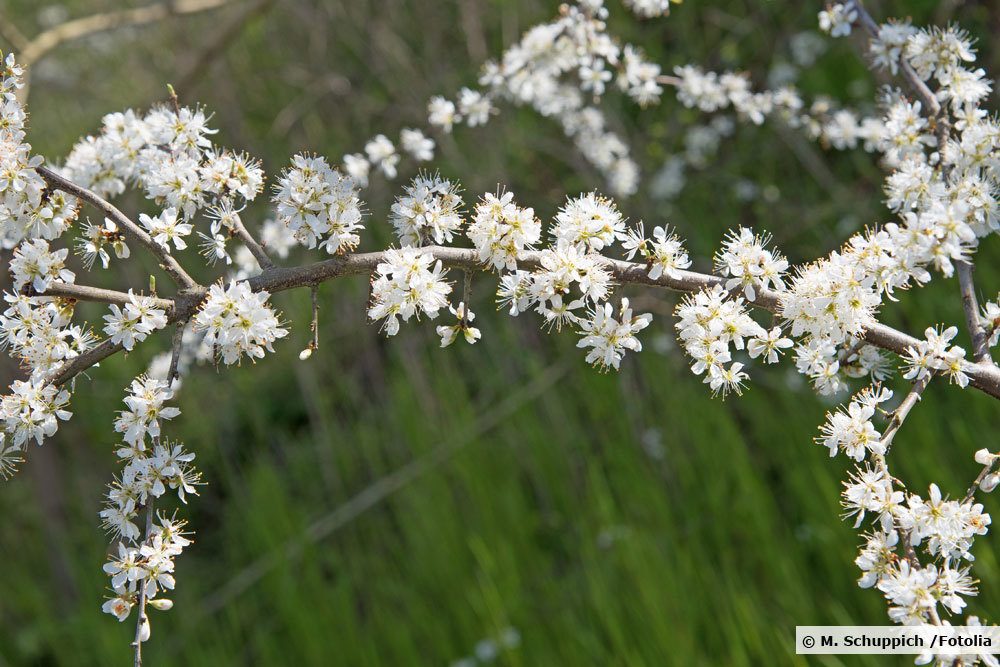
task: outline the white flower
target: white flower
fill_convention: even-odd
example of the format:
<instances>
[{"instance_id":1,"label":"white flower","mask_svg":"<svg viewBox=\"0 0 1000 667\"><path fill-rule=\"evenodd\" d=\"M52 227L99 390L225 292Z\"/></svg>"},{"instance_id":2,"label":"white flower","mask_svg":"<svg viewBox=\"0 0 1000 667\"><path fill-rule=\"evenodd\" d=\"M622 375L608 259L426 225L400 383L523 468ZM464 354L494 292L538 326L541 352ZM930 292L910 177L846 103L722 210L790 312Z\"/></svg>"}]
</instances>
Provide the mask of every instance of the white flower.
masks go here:
<instances>
[{"instance_id":1,"label":"white flower","mask_svg":"<svg viewBox=\"0 0 1000 667\"><path fill-rule=\"evenodd\" d=\"M903 375L904 379L921 380L936 371L946 375L955 383L964 388L969 384L969 378L966 374L965 350L957 346L949 346L949 342L958 334L958 328L953 326L945 329L928 327L925 331L926 339L915 346L909 347L903 357L906 369Z\"/></svg>"},{"instance_id":2,"label":"white flower","mask_svg":"<svg viewBox=\"0 0 1000 667\"><path fill-rule=\"evenodd\" d=\"M132 603L121 597L114 597L106 601L102 607L103 611L116 617L121 622L125 621L129 616L132 608Z\"/></svg>"},{"instance_id":3,"label":"white flower","mask_svg":"<svg viewBox=\"0 0 1000 667\"><path fill-rule=\"evenodd\" d=\"M187 245L183 238L191 233L194 225L177 221L177 208L167 208L159 216L152 218L146 214L140 214L139 218L140 222L150 233L154 241L160 245L169 252L169 247L171 240L177 250L185 249Z\"/></svg>"},{"instance_id":4,"label":"white flower","mask_svg":"<svg viewBox=\"0 0 1000 667\"><path fill-rule=\"evenodd\" d=\"M481 338L481 333L479 329L471 326L471 322L475 320L475 314L470 310L468 310L465 303L461 302L457 308L449 306L449 310L457 318L457 324L449 326L443 325L437 327L436 331L441 340L441 348L447 347L452 344L460 332L469 344L473 344Z\"/></svg>"},{"instance_id":5,"label":"white flower","mask_svg":"<svg viewBox=\"0 0 1000 667\"><path fill-rule=\"evenodd\" d=\"M780 327L774 327L762 335L758 335L750 339L747 344L747 349L751 359L755 359L760 356L763 356L766 363L773 364L778 362L780 350L789 348L793 346L793 341L784 336Z\"/></svg>"},{"instance_id":6,"label":"white flower","mask_svg":"<svg viewBox=\"0 0 1000 667\"><path fill-rule=\"evenodd\" d=\"M895 548L898 543L898 534L894 529L888 532L878 531L868 536L865 545L854 562L863 573L857 584L862 588L870 588L874 586L887 574L891 573L897 559Z\"/></svg>"},{"instance_id":7,"label":"white flower","mask_svg":"<svg viewBox=\"0 0 1000 667\"><path fill-rule=\"evenodd\" d=\"M401 131L400 138L400 143L405 151L411 155L416 161L428 161L433 159L434 155L435 142L431 139L427 137L418 129L414 129L406 128Z\"/></svg>"},{"instance_id":8,"label":"white flower","mask_svg":"<svg viewBox=\"0 0 1000 667\"><path fill-rule=\"evenodd\" d=\"M460 187L436 174L420 174L404 189L404 194L398 197L391 208L390 221L394 226L402 244L408 246L420 246L431 242L439 244L452 242L454 235L463 223L461 210L464 204L459 194Z\"/></svg>"},{"instance_id":9,"label":"white flower","mask_svg":"<svg viewBox=\"0 0 1000 667\"><path fill-rule=\"evenodd\" d=\"M666 228L658 226L653 229L653 239L645 239L643 225L641 221L636 228L629 229L623 242L623 247L626 252L626 257L630 260L638 253L650 265L648 276L655 281L664 275L674 279L680 279L682 270L691 267L691 262L683 243L677 235L669 232Z\"/></svg>"},{"instance_id":10,"label":"white flower","mask_svg":"<svg viewBox=\"0 0 1000 667\"><path fill-rule=\"evenodd\" d=\"M396 335L399 329L399 318L405 321L422 313L432 318L436 317L439 311L448 305L447 297L452 288L444 279L446 273L440 261L436 262L432 254L413 247L385 250L383 261L377 265L371 291L371 304L368 310L368 317L374 321L385 319L382 327L388 336Z\"/></svg>"},{"instance_id":11,"label":"white flower","mask_svg":"<svg viewBox=\"0 0 1000 667\"><path fill-rule=\"evenodd\" d=\"M552 234L556 241L565 241L572 245L584 247L598 252L620 240L626 239L625 221L614 202L595 193L589 193L567 201L556 215Z\"/></svg>"},{"instance_id":12,"label":"white flower","mask_svg":"<svg viewBox=\"0 0 1000 667\"><path fill-rule=\"evenodd\" d=\"M88 221L85 225L81 237L77 243L78 253L82 255L85 267L89 270L93 265L95 260L100 258L103 268L107 269L110 261L110 256L105 246L110 245L118 259L127 259L130 255L130 250L126 244L124 235L112 220L105 218L103 226L93 224Z\"/></svg>"},{"instance_id":13,"label":"white flower","mask_svg":"<svg viewBox=\"0 0 1000 667\"><path fill-rule=\"evenodd\" d=\"M866 512L876 512L879 517L891 517L893 510L903 502L904 496L903 492L893 490L892 481L883 468L864 468L856 467L845 484L842 493L842 503L847 511L846 516L850 517L856 515L855 528L860 526L865 517Z\"/></svg>"},{"instance_id":14,"label":"white flower","mask_svg":"<svg viewBox=\"0 0 1000 667\"><path fill-rule=\"evenodd\" d=\"M310 248L316 247L317 243L325 247L330 254L342 253L355 249L360 242L362 207L354 180L329 167L325 159L299 154L292 158L292 167L284 172L276 184L273 200L277 207L278 222L287 225L297 240ZM215 251L215 257L224 257L226 253Z\"/></svg>"},{"instance_id":15,"label":"white flower","mask_svg":"<svg viewBox=\"0 0 1000 667\"><path fill-rule=\"evenodd\" d=\"M513 201L513 195L510 191L499 195L486 193L475 207L473 219L467 230L467 234L477 250L481 261L491 264L496 269L514 270L519 256L524 250L531 249L539 242L541 234L541 223L535 215L533 209L518 207Z\"/></svg>"},{"instance_id":16,"label":"white flower","mask_svg":"<svg viewBox=\"0 0 1000 667\"><path fill-rule=\"evenodd\" d=\"M770 286L778 290L784 290L782 278L789 265L781 254L766 248L770 238L768 234L756 235L747 228L741 227L736 231L728 234L720 250L715 257L716 270L724 275L731 276L725 285L727 290L742 288L747 299L753 302L758 288L766 289Z\"/></svg>"},{"instance_id":17,"label":"white flower","mask_svg":"<svg viewBox=\"0 0 1000 667\"><path fill-rule=\"evenodd\" d=\"M824 10L820 11L818 16L820 29L834 37L840 37L850 35L851 31L851 24L857 20L858 15L856 9L852 6L849 8L841 3L836 3Z\"/></svg>"},{"instance_id":18,"label":"white flower","mask_svg":"<svg viewBox=\"0 0 1000 667\"><path fill-rule=\"evenodd\" d=\"M17 247L10 262L10 269L13 279L14 289L19 290L30 283L37 293L44 293L53 282L59 281L70 283L75 282L75 274L66 268L64 263L68 253L68 249L62 249L55 251L50 251L48 242L42 239L35 239L30 241L25 241Z\"/></svg>"},{"instance_id":19,"label":"white flower","mask_svg":"<svg viewBox=\"0 0 1000 667\"><path fill-rule=\"evenodd\" d=\"M165 407L164 402L172 398L173 394L165 381L141 376L131 382L129 395L123 400L129 409L121 412L115 422L115 430L123 434L125 442L142 449L146 436L158 438L160 434L160 419L172 419L181 413L177 407ZM129 450L118 452L123 458L129 456Z\"/></svg>"},{"instance_id":20,"label":"white flower","mask_svg":"<svg viewBox=\"0 0 1000 667\"><path fill-rule=\"evenodd\" d=\"M203 240L200 244L201 249L200 253L204 256L210 265L214 265L219 259L224 260L227 265L232 264L232 259L228 252L226 245L228 238L220 233L217 233L211 236L198 232L198 236Z\"/></svg>"},{"instance_id":21,"label":"white flower","mask_svg":"<svg viewBox=\"0 0 1000 667\"><path fill-rule=\"evenodd\" d=\"M728 368L724 365L732 361L731 350L745 350L749 341L768 338L768 333L748 315L743 297L733 297L719 284L711 288L687 295L675 309L678 320L675 324L680 342L693 361L692 372L697 375L705 374L704 382L710 385L714 393L726 396L730 390L741 394L742 384L748 377L741 362L733 362Z\"/></svg>"},{"instance_id":22,"label":"white flower","mask_svg":"<svg viewBox=\"0 0 1000 667\"><path fill-rule=\"evenodd\" d=\"M136 342L141 342L153 331L166 327L168 321L165 310L156 307L155 299L146 296L136 295L129 289L129 300L122 309L116 304L110 305L111 315L104 315L105 324L104 330L113 344L120 344L127 350L132 350Z\"/></svg>"},{"instance_id":23,"label":"white flower","mask_svg":"<svg viewBox=\"0 0 1000 667\"><path fill-rule=\"evenodd\" d=\"M590 312L589 317L580 321L582 339L576 344L579 348L593 348L587 353L586 361L604 370L611 368L618 369L626 350L641 352L642 346L635 334L648 326L652 320L652 315L648 313L634 317L628 299L622 298L619 315L616 320L614 307L609 303L600 305Z\"/></svg>"},{"instance_id":24,"label":"white flower","mask_svg":"<svg viewBox=\"0 0 1000 667\"><path fill-rule=\"evenodd\" d=\"M246 281L231 281L227 287L220 282L212 285L205 300L193 320L195 330L205 331L205 343L227 365L237 363L245 355L253 359L263 358L266 351L273 352L272 343L288 334L288 330L282 327L277 315L266 303L270 295L267 291L254 292Z\"/></svg>"},{"instance_id":25,"label":"white flower","mask_svg":"<svg viewBox=\"0 0 1000 667\"><path fill-rule=\"evenodd\" d=\"M392 179L396 178L397 172L396 167L400 159L391 141L384 134L380 134L376 136L365 145L365 152L370 163L380 169L387 178Z\"/></svg>"},{"instance_id":26,"label":"white flower","mask_svg":"<svg viewBox=\"0 0 1000 667\"><path fill-rule=\"evenodd\" d=\"M358 153L344 155L343 164L345 172L362 188L368 187L369 182L369 174L371 165L363 154Z\"/></svg>"},{"instance_id":27,"label":"white flower","mask_svg":"<svg viewBox=\"0 0 1000 667\"><path fill-rule=\"evenodd\" d=\"M0 415L4 420L6 433L12 436L12 445L24 449L26 441L34 439L39 446L44 438L53 436L58 429L58 420L68 420L73 414L65 409L68 404L70 395L67 390L47 383L43 377L34 376L26 381L15 380L11 386L11 393L0 398Z\"/></svg>"},{"instance_id":28,"label":"white flower","mask_svg":"<svg viewBox=\"0 0 1000 667\"><path fill-rule=\"evenodd\" d=\"M826 422L821 427L821 437L816 440L829 448L831 458L841 451L856 461L861 461L869 451L880 456L885 454L885 446L881 440L881 433L876 430L871 420L875 414L878 404L889 400L893 394L890 390L868 387L852 397L846 411L842 408L835 412L828 412Z\"/></svg>"},{"instance_id":29,"label":"white flower","mask_svg":"<svg viewBox=\"0 0 1000 667\"><path fill-rule=\"evenodd\" d=\"M458 114L454 103L439 96L432 97L428 105L429 123L434 126L441 127L445 132L450 133L454 123L459 122L462 118Z\"/></svg>"},{"instance_id":30,"label":"white flower","mask_svg":"<svg viewBox=\"0 0 1000 667\"><path fill-rule=\"evenodd\" d=\"M494 112L492 105L489 98L476 91L466 88L462 88L459 95L459 110L467 125L473 127L484 124L488 121L490 114Z\"/></svg>"}]
</instances>

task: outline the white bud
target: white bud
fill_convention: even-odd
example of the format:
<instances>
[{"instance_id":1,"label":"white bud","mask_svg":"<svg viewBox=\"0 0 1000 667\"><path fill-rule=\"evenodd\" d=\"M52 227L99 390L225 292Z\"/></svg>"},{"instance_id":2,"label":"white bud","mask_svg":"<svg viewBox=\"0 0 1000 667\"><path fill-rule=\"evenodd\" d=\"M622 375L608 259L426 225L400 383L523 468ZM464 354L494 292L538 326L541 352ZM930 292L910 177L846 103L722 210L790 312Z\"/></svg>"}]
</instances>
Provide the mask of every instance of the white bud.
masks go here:
<instances>
[{"instance_id":1,"label":"white bud","mask_svg":"<svg viewBox=\"0 0 1000 667\"><path fill-rule=\"evenodd\" d=\"M147 641L150 637L151 631L149 621L147 615L142 618L140 629L139 639L139 643Z\"/></svg>"},{"instance_id":2,"label":"white bud","mask_svg":"<svg viewBox=\"0 0 1000 667\"><path fill-rule=\"evenodd\" d=\"M311 347L304 348L299 354L299 359L304 361L311 357L313 351Z\"/></svg>"},{"instance_id":3,"label":"white bud","mask_svg":"<svg viewBox=\"0 0 1000 667\"><path fill-rule=\"evenodd\" d=\"M980 484L980 489L985 492L988 493L992 492L1000 483L1000 474L996 473L992 473L984 478Z\"/></svg>"},{"instance_id":4,"label":"white bud","mask_svg":"<svg viewBox=\"0 0 1000 667\"><path fill-rule=\"evenodd\" d=\"M979 449L975 454L975 461L980 464L985 466L990 464L996 457L996 455L990 452L987 448Z\"/></svg>"},{"instance_id":5,"label":"white bud","mask_svg":"<svg viewBox=\"0 0 1000 667\"><path fill-rule=\"evenodd\" d=\"M147 604L160 611L165 611L170 610L173 606L172 600L163 598L158 598L156 599L148 600Z\"/></svg>"}]
</instances>

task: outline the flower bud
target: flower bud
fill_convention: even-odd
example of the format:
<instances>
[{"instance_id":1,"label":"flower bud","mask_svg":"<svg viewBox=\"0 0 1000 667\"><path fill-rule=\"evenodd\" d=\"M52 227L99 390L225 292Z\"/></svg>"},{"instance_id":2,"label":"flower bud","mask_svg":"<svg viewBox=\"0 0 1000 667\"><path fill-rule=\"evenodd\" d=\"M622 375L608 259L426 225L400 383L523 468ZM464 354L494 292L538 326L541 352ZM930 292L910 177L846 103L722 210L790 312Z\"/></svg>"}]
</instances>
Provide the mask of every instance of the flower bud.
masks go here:
<instances>
[{"instance_id":1,"label":"flower bud","mask_svg":"<svg viewBox=\"0 0 1000 667\"><path fill-rule=\"evenodd\" d=\"M975 454L975 461L980 464L985 466L990 464L996 457L996 455L991 453L987 448L979 449Z\"/></svg>"},{"instance_id":2,"label":"flower bud","mask_svg":"<svg viewBox=\"0 0 1000 667\"><path fill-rule=\"evenodd\" d=\"M173 604L172 600L163 598L154 599L148 600L147 604L160 611L166 611L172 608Z\"/></svg>"},{"instance_id":3,"label":"flower bud","mask_svg":"<svg viewBox=\"0 0 1000 667\"><path fill-rule=\"evenodd\" d=\"M982 491L989 493L993 491L1000 483L1000 474L996 473L992 473L983 479L979 486Z\"/></svg>"},{"instance_id":4,"label":"flower bud","mask_svg":"<svg viewBox=\"0 0 1000 667\"><path fill-rule=\"evenodd\" d=\"M303 361L308 360L311 356L313 351L311 347L304 348L299 354L299 359Z\"/></svg>"}]
</instances>

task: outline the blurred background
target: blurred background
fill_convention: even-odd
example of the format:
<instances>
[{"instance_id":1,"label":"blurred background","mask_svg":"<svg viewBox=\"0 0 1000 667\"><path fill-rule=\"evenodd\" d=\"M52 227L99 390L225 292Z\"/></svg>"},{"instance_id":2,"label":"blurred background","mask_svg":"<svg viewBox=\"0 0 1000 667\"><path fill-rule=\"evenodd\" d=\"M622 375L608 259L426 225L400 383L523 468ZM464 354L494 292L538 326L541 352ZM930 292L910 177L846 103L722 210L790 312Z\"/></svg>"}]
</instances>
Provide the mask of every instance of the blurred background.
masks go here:
<instances>
[{"instance_id":1,"label":"blurred background","mask_svg":"<svg viewBox=\"0 0 1000 667\"><path fill-rule=\"evenodd\" d=\"M303 290L274 297L293 331L266 360L220 371L200 367L185 379L170 432L194 451L208 484L183 511L198 540L178 561L174 611L153 614L153 637L143 650L149 665L512 665L807 664L793 653L795 624L886 624L884 601L855 585L857 533L839 518L838 496L847 465L812 441L830 403L815 397L788 365L756 370L745 396L717 401L689 370L673 338L674 293L628 292L655 321L642 335L645 352L627 358L620 373L603 375L586 365L572 335L547 336L535 318L494 313L492 282L482 277L473 290L483 341L439 350L432 322L406 326L388 342L364 319L365 280L338 280L321 288L321 349L306 363L295 357L308 342L309 293ZM29 139L38 153L60 160L80 136L96 130L104 113L163 101L170 81L184 103L203 103L213 112L218 142L259 156L272 180L297 150L317 151L336 163L377 133L424 126L426 99L474 83L479 64L558 11L556 2L529 0L233 0L214 9L68 41L40 55L31 72ZM619 204L632 221L676 226L703 271L726 230L741 224L768 230L793 263L830 252L853 230L886 221L879 166L864 152L834 152L776 125L729 127L681 106L669 96L645 112L613 93L603 106L644 170L641 192ZM72 418L0 491L0 665L109 665L129 662L133 625L100 613L107 580L101 569L108 543L96 519L105 485L118 470L112 422L127 382L170 343L168 334L104 363L76 386ZM822 39L815 30L818 3L729 0L683 3L666 19L640 22L611 0L611 31L641 46L668 71L678 63L747 69L757 83L796 81L809 98L825 92L843 103L868 110L880 80L867 71L849 40ZM460 128L440 141L434 168L463 182L469 203L501 182L547 221L568 195L604 186L554 124L528 110L507 108L485 128ZM978 470L973 451L996 444L997 406L979 393L933 384L895 442L894 469L916 490L935 480L951 495L962 493ZM131 0L0 0L0 43L6 51L69 19L140 4ZM981 66L1000 72L991 39L1000 16L996 2L868 2L875 17L912 16L917 23L958 21L980 38ZM957 281L940 279L886 310L884 320L913 333L938 322L961 323ZM384 214L412 166L393 184L374 176L362 250L383 248L393 237ZM996 622L1000 568L989 538L977 548L976 574L988 583L969 610ZM133 261L87 281L112 286L145 284L149 267ZM1000 283L996 243L979 252L978 286L990 298ZM809 662L826 665L911 664L911 660L827 656ZM149 204L126 196L121 207L136 214ZM243 218L260 223L269 213L263 205ZM82 307L93 322L102 309ZM17 372L7 361L5 383Z\"/></svg>"}]
</instances>

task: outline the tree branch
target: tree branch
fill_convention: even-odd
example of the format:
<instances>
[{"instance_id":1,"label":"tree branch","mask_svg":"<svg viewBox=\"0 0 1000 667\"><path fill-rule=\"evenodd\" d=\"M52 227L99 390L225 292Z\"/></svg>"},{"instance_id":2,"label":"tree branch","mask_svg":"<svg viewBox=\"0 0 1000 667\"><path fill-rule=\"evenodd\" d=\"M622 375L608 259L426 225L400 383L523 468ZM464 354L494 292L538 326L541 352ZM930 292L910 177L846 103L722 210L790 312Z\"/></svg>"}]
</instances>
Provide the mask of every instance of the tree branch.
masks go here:
<instances>
[{"instance_id":1,"label":"tree branch","mask_svg":"<svg viewBox=\"0 0 1000 667\"><path fill-rule=\"evenodd\" d=\"M975 362L992 363L988 345L988 336L979 319L979 307L976 296L973 275L974 268L971 261L964 260L956 262L956 269L959 280L963 306L966 322L972 341L972 355Z\"/></svg>"},{"instance_id":2,"label":"tree branch","mask_svg":"<svg viewBox=\"0 0 1000 667\"><path fill-rule=\"evenodd\" d=\"M122 27L152 23L172 15L181 15L199 12L217 8L229 3L231 0L173 0L143 7L105 12L67 21L43 32L32 39L21 49L19 60L26 66L35 62L47 53L62 44L94 34Z\"/></svg>"},{"instance_id":3,"label":"tree branch","mask_svg":"<svg viewBox=\"0 0 1000 667\"><path fill-rule=\"evenodd\" d=\"M933 373L930 373L915 382L907 395L897 408L893 412L890 422L886 430L881 439L885 449L887 451L903 423L913 408L921 398L922 394L929 384L933 377Z\"/></svg>"},{"instance_id":4,"label":"tree branch","mask_svg":"<svg viewBox=\"0 0 1000 667\"><path fill-rule=\"evenodd\" d=\"M268 270L275 266L264 248L253 236L247 229L243 222L237 217L234 230L236 235L252 254L262 270Z\"/></svg>"},{"instance_id":5,"label":"tree branch","mask_svg":"<svg viewBox=\"0 0 1000 667\"><path fill-rule=\"evenodd\" d=\"M128 293L119 291L83 285L60 282L53 282L44 293L38 293L29 284L23 293L31 297L60 297L80 301L97 302L111 304L124 305L130 302L131 297ZM156 307L166 310L170 314L174 309L174 300L152 297Z\"/></svg>"},{"instance_id":6,"label":"tree branch","mask_svg":"<svg viewBox=\"0 0 1000 667\"><path fill-rule=\"evenodd\" d=\"M50 187L61 190L91 204L118 225L128 235L147 247L159 261L161 266L180 287L185 288L198 287L197 283L165 248L153 240L149 234L114 206L95 193L74 183L45 167L40 166L35 169Z\"/></svg>"},{"instance_id":7,"label":"tree branch","mask_svg":"<svg viewBox=\"0 0 1000 667\"><path fill-rule=\"evenodd\" d=\"M276 292L315 284L338 277L371 273L384 256L383 252L351 254L297 267L276 267L248 280L252 289ZM679 271L676 279L665 274L656 279L649 278L647 265L605 258L604 263L618 281L622 283L656 286L686 293L695 292L718 285L724 285L726 279L716 276L688 271ZM862 338L872 345L902 355L920 342L916 338L881 323L875 323L866 330ZM485 270L475 249L429 246L422 249L449 267L480 271ZM964 369L973 386L1000 400L1000 369L993 364L969 363ZM751 304L774 313L781 313L780 293L770 290L758 290L757 297ZM519 268L532 269L540 268L540 251L528 251L518 259Z\"/></svg>"},{"instance_id":8,"label":"tree branch","mask_svg":"<svg viewBox=\"0 0 1000 667\"><path fill-rule=\"evenodd\" d=\"M9 43L13 50L19 53L23 51L30 41L17 27L9 18L7 14L0 14L0 36Z\"/></svg>"},{"instance_id":9,"label":"tree branch","mask_svg":"<svg viewBox=\"0 0 1000 667\"><path fill-rule=\"evenodd\" d=\"M280 292L300 287L311 287L335 278L372 273L385 256L385 252L350 254L296 267L275 266L246 281L254 291ZM677 278L664 274L655 279L649 278L647 264L603 258L604 265L620 283L654 286L685 293L696 292L727 282L723 277L689 271L677 271ZM867 328L862 337L868 343L900 355L920 343L915 337L877 322ZM53 374L50 382L62 384L119 350L121 346L110 346L105 342L77 357ZM422 248L448 267L474 271L487 271L475 249L435 246ZM968 363L963 369L974 387L1000 400L1000 368L991 363ZM173 298L169 322L186 321L194 314L207 292L203 286L196 284L181 291ZM777 314L781 313L781 295L777 291L760 289L751 305ZM542 253L538 251L525 251L518 260L519 268L540 269ZM92 193L77 187L57 176L59 183L65 183L70 194L86 193L133 225L124 215Z\"/></svg>"}]
</instances>

